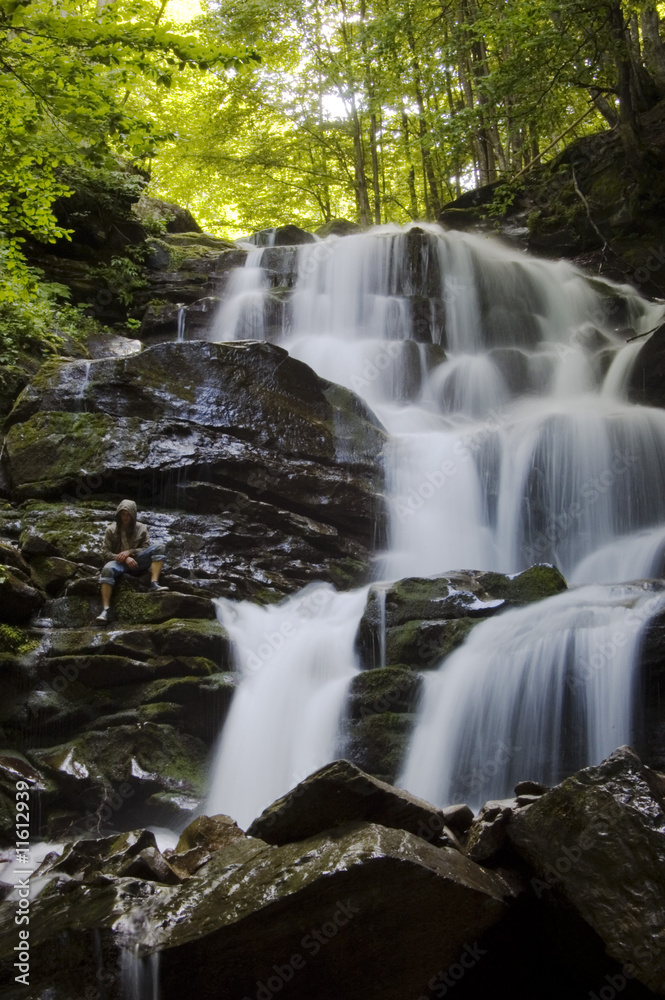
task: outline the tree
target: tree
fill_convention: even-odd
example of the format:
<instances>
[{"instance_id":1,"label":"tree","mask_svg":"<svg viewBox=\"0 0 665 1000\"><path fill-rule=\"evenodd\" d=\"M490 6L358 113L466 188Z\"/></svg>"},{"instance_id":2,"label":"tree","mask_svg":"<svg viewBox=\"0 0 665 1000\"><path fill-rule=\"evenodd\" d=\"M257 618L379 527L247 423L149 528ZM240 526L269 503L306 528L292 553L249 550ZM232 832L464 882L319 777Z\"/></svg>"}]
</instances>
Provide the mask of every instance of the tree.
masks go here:
<instances>
[{"instance_id":1,"label":"tree","mask_svg":"<svg viewBox=\"0 0 665 1000\"><path fill-rule=\"evenodd\" d=\"M70 170L116 166L119 156L133 163L145 161L167 137L147 111L131 99L132 90L145 81L169 88L176 74L188 68L237 67L252 56L243 49L234 52L220 43L208 44L193 36L181 36L160 23L161 9L144 0L122 0L98 5L61 0L56 7L46 0L0 0L0 140L4 152L0 165L0 250L6 281L0 284L0 299L15 296L21 283L27 287L32 279L22 260L20 246L26 235L47 243L68 236L58 225L52 210L55 199L68 193L67 175Z\"/></svg>"}]
</instances>

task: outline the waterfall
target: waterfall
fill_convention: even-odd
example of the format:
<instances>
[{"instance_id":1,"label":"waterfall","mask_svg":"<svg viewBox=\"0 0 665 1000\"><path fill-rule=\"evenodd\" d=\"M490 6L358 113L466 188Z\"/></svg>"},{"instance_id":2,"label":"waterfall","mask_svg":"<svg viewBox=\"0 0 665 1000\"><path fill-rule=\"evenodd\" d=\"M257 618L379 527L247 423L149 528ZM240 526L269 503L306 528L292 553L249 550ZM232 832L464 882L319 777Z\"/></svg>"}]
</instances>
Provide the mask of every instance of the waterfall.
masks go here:
<instances>
[{"instance_id":1,"label":"waterfall","mask_svg":"<svg viewBox=\"0 0 665 1000\"><path fill-rule=\"evenodd\" d=\"M158 953L145 957L139 957L138 950L138 944L130 948L122 949L120 956L120 971L124 997L128 1000L159 1000L159 975L160 957Z\"/></svg>"},{"instance_id":2,"label":"waterfall","mask_svg":"<svg viewBox=\"0 0 665 1000\"><path fill-rule=\"evenodd\" d=\"M417 794L436 803L466 802L478 808L486 799L510 796L517 780L533 778L552 785L589 762L598 763L631 736L634 680L631 669L642 626L665 605L664 594L647 594L640 586L593 587L566 592L548 600L546 614L539 604L507 612L474 628L465 645L449 656L444 668L426 677L422 712L400 783Z\"/></svg>"},{"instance_id":3,"label":"waterfall","mask_svg":"<svg viewBox=\"0 0 665 1000\"><path fill-rule=\"evenodd\" d=\"M225 812L245 826L277 797L336 756L337 731L344 708L349 679L357 672L354 642L357 625L365 603L368 588L338 595L330 585L310 585L296 596L276 606L262 607L248 603L217 599L218 616L233 642L241 683L232 703L213 768L210 794L206 809L209 814Z\"/></svg>"},{"instance_id":4,"label":"waterfall","mask_svg":"<svg viewBox=\"0 0 665 1000\"><path fill-rule=\"evenodd\" d=\"M255 247L243 267L233 273L211 335L217 340L273 340L324 377L361 394L390 433L385 462L390 519L389 541L379 569L382 581L470 568L516 573L537 562L553 562L579 589L526 609L507 612L474 628L466 644L426 677L425 694L402 782L410 789L438 801L508 793L515 778L554 780L631 738L632 666L641 627L661 600L635 586L614 586L662 571L665 536L665 411L629 404L625 390L638 348L626 338L653 329L662 318L663 304L646 302L632 288L589 279L570 264L532 259L491 240L422 225L404 228L389 226L297 247ZM240 683L218 748L207 811L226 811L243 823L337 751L337 733L349 680L357 669L352 644L367 592L338 594L323 585L269 609L218 601L218 614L233 640ZM603 668L582 677L583 666L612 642L617 648ZM459 775L480 773L488 779L466 793ZM303 619L297 609L318 594L315 611Z\"/></svg>"}]
</instances>

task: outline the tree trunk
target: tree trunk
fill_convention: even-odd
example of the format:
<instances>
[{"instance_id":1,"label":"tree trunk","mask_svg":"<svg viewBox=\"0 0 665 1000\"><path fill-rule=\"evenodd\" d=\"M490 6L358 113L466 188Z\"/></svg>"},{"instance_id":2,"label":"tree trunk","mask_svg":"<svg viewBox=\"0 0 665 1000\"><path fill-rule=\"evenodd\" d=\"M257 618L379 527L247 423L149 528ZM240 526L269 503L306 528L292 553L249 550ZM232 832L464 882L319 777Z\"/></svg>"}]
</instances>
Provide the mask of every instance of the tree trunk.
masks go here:
<instances>
[{"instance_id":1,"label":"tree trunk","mask_svg":"<svg viewBox=\"0 0 665 1000\"><path fill-rule=\"evenodd\" d=\"M356 199L360 224L368 227L372 221L365 168L365 154L363 146L361 125L354 94L351 99L355 161L355 181Z\"/></svg>"},{"instance_id":2,"label":"tree trunk","mask_svg":"<svg viewBox=\"0 0 665 1000\"><path fill-rule=\"evenodd\" d=\"M415 181L415 168L413 164L411 153L411 146L409 138L409 127L407 113L403 110L401 115L402 127L402 135L407 163L409 168L407 178L410 200L410 213L413 220L418 219L418 205Z\"/></svg>"},{"instance_id":3,"label":"tree trunk","mask_svg":"<svg viewBox=\"0 0 665 1000\"><path fill-rule=\"evenodd\" d=\"M375 113L370 114L370 146L372 169L372 182L374 201L374 221L378 226L381 222L381 199L378 156L377 143L377 121Z\"/></svg>"},{"instance_id":4,"label":"tree trunk","mask_svg":"<svg viewBox=\"0 0 665 1000\"><path fill-rule=\"evenodd\" d=\"M659 96L665 96L665 49L659 33L660 23L658 12L655 8L642 11L640 19L640 23L642 34L644 63L658 92Z\"/></svg>"}]
</instances>

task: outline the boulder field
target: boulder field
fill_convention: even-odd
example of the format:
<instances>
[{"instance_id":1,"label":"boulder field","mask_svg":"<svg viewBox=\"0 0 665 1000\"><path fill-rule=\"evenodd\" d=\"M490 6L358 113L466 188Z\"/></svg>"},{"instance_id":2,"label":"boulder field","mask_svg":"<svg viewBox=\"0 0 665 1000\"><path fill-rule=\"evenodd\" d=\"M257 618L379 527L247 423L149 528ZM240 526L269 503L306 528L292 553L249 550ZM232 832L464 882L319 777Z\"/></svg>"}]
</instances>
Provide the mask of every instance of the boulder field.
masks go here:
<instances>
[{"instance_id":1,"label":"boulder field","mask_svg":"<svg viewBox=\"0 0 665 1000\"><path fill-rule=\"evenodd\" d=\"M523 781L512 799L488 803L476 818L462 805L441 810L373 778L343 759L321 769L264 812L244 834L227 816L199 817L185 829L175 848L160 850L153 834L145 830L70 843L48 855L31 878L42 891L30 903L30 989L15 981L16 902L4 902L0 919L0 982L7 1000L28 996L85 1000L92 995L126 999L159 995L164 1000L194 995L206 1000L331 998L398 1000L452 995L480 1000L501 987L514 998L599 997L655 998L665 996L665 776L644 766L631 748L621 747L599 766L586 768L551 789Z\"/></svg>"}]
</instances>

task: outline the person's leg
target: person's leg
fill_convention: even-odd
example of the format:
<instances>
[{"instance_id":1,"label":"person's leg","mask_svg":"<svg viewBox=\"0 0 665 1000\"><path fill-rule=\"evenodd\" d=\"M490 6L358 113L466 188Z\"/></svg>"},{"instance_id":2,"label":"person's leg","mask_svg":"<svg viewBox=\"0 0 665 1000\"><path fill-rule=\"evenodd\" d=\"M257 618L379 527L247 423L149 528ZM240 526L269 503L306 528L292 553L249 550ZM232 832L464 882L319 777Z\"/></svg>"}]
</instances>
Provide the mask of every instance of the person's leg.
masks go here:
<instances>
[{"instance_id":1,"label":"person's leg","mask_svg":"<svg viewBox=\"0 0 665 1000\"><path fill-rule=\"evenodd\" d=\"M100 578L102 605L102 610L97 620L103 623L108 622L109 618L112 591L117 578L122 575L125 571L124 565L115 561L112 561L104 565L100 574Z\"/></svg>"},{"instance_id":2,"label":"person's leg","mask_svg":"<svg viewBox=\"0 0 665 1000\"><path fill-rule=\"evenodd\" d=\"M145 572L149 567L150 571L150 589L156 590L161 589L169 589L158 584L159 578L164 562L164 558L163 545L155 544L142 551L136 556L137 568L136 573Z\"/></svg>"}]
</instances>

